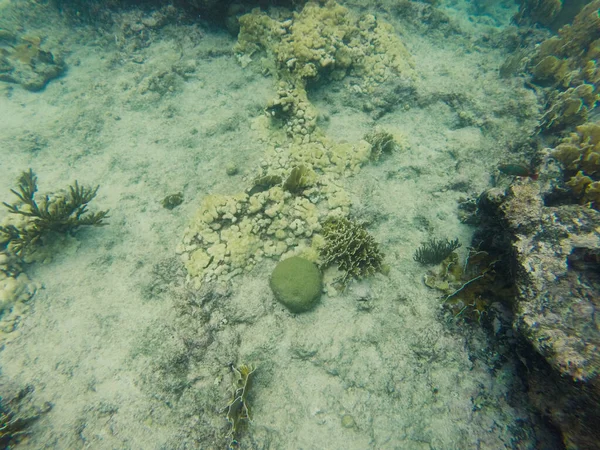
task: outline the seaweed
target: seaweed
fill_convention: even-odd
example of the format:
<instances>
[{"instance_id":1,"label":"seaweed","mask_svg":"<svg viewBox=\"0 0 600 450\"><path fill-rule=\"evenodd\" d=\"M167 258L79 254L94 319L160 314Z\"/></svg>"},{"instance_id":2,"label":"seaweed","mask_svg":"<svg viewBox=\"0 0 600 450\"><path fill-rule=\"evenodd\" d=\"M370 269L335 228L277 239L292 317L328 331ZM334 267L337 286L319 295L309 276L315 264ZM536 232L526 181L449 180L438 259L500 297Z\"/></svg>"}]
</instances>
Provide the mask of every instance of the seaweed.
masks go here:
<instances>
[{"instance_id":1,"label":"seaweed","mask_svg":"<svg viewBox=\"0 0 600 450\"><path fill-rule=\"evenodd\" d=\"M108 218L108 211L101 211L91 214L87 209L88 203L96 196L99 186L93 188L81 186L77 181L71 185L67 194L50 196L46 195L44 199L38 203L34 197L37 190L37 177L31 169L27 172L23 172L19 180L18 190L11 189L11 192L21 201L13 204L2 202L10 213L20 215L29 219L24 225L18 226L12 225L0 226L0 232L5 235L4 246L17 256L24 256L33 250L34 246L41 244L45 238L54 233L72 233L82 226L102 226L107 224L103 221Z\"/></svg>"},{"instance_id":2,"label":"seaweed","mask_svg":"<svg viewBox=\"0 0 600 450\"><path fill-rule=\"evenodd\" d=\"M467 256L463 264L459 263L459 256L453 252L437 267L429 271L424 278L425 285L443 293L442 303L451 313L454 319L464 319L468 321L474 320L480 322L483 316L488 315L491 310L492 304L497 301L508 304L514 296L514 285L506 280L497 270L497 266L500 260L495 258L487 252L478 250L474 248L469 248Z\"/></svg>"},{"instance_id":3,"label":"seaweed","mask_svg":"<svg viewBox=\"0 0 600 450\"><path fill-rule=\"evenodd\" d=\"M39 412L47 412L45 411L39 411L35 414L27 416L16 412L9 406L9 402L8 402L0 396L0 448L5 449L11 448L10 443L16 443L28 433L27 429L29 425L39 419L40 415ZM23 389L13 401L19 401L29 392Z\"/></svg>"},{"instance_id":4,"label":"seaweed","mask_svg":"<svg viewBox=\"0 0 600 450\"><path fill-rule=\"evenodd\" d=\"M283 184L283 189L293 194L297 194L312 184L314 180L314 174L312 170L303 165L301 165L293 168L290 174L287 178Z\"/></svg>"},{"instance_id":5,"label":"seaweed","mask_svg":"<svg viewBox=\"0 0 600 450\"><path fill-rule=\"evenodd\" d=\"M184 197L183 199L183 195L180 191L179 193L173 194L167 196L161 201L161 205L166 209L171 210L182 204Z\"/></svg>"},{"instance_id":6,"label":"seaweed","mask_svg":"<svg viewBox=\"0 0 600 450\"><path fill-rule=\"evenodd\" d=\"M424 265L432 265L441 263L457 249L461 246L457 238L456 240L450 241L448 239L440 240L434 238L422 244L415 252L414 257L414 260Z\"/></svg>"},{"instance_id":7,"label":"seaweed","mask_svg":"<svg viewBox=\"0 0 600 450\"><path fill-rule=\"evenodd\" d=\"M370 159L377 162L383 154L391 154L398 146L392 134L381 129L376 129L364 135L364 139L371 145L371 152Z\"/></svg>"},{"instance_id":8,"label":"seaweed","mask_svg":"<svg viewBox=\"0 0 600 450\"><path fill-rule=\"evenodd\" d=\"M281 177L277 175L267 175L258 177L253 180L253 187L246 191L249 196L269 190L273 186L281 185L282 181L283 181Z\"/></svg>"},{"instance_id":9,"label":"seaweed","mask_svg":"<svg viewBox=\"0 0 600 450\"><path fill-rule=\"evenodd\" d=\"M236 437L240 429L240 424L244 422L251 421L251 417L250 408L247 399L248 393L251 387L252 381L251 375L257 370L251 365L242 364L238 369L231 364L231 369L234 375L234 391L233 398L225 409L227 419L232 426L228 435L231 439L229 446L231 448L237 447L238 443Z\"/></svg>"}]
</instances>

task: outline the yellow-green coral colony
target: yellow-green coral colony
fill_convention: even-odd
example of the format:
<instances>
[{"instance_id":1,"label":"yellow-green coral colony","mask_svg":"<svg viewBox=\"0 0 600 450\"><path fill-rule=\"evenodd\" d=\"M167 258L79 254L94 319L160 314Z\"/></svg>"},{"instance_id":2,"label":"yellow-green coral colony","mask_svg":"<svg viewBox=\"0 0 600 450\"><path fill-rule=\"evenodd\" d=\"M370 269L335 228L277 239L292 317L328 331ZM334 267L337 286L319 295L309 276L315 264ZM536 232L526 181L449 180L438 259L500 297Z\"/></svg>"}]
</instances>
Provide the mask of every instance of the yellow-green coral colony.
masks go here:
<instances>
[{"instance_id":1,"label":"yellow-green coral colony","mask_svg":"<svg viewBox=\"0 0 600 450\"><path fill-rule=\"evenodd\" d=\"M235 50L242 67L252 63L277 78L275 98L266 105L265 114L255 120L254 130L266 144L266 151L261 163L260 173L245 192L233 195L210 195L205 198L195 218L188 228L178 250L191 277L198 283L208 280L226 279L250 269L265 257L275 258L303 255L315 262L318 258L318 243L314 240L328 216L347 218L350 210L350 196L338 179L357 173L362 165L393 149L394 141L390 134L373 135L372 143L362 140L355 143L337 143L327 138L317 125L318 112L308 99L307 81L318 77L323 81L342 78L348 73L355 75L365 93L390 77L401 77L410 81L414 76L410 55L391 26L369 14L358 16L334 1L322 3L309 2L298 12L284 19L271 17L258 9L240 18L240 30ZM369 263L349 269L353 276L364 276L381 266L375 256Z\"/></svg>"},{"instance_id":2,"label":"yellow-green coral colony","mask_svg":"<svg viewBox=\"0 0 600 450\"><path fill-rule=\"evenodd\" d=\"M600 209L600 123L589 122L577 127L575 132L564 138L552 153L553 157L562 163L565 171L566 184L571 190L578 201L583 204L588 204L596 209Z\"/></svg>"},{"instance_id":3,"label":"yellow-green coral colony","mask_svg":"<svg viewBox=\"0 0 600 450\"><path fill-rule=\"evenodd\" d=\"M599 99L600 73L597 63L600 52L600 0L596 0L591 2L581 10L572 23L561 28L558 35L550 38L540 44L527 66L532 74L534 82L555 89L549 93L545 114L542 119L542 128L557 131L585 122ZM537 11L553 16L554 1L527 2ZM550 3L549 10L545 7Z\"/></svg>"}]
</instances>

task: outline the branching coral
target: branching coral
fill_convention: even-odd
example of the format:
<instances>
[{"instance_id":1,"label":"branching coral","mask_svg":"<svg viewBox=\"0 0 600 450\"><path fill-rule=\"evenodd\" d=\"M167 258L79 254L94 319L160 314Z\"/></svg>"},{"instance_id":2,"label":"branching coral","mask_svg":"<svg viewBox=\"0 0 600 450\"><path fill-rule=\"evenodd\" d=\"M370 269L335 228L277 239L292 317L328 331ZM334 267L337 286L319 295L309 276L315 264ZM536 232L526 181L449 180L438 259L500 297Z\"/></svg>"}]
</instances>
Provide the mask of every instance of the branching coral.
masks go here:
<instances>
[{"instance_id":1,"label":"branching coral","mask_svg":"<svg viewBox=\"0 0 600 450\"><path fill-rule=\"evenodd\" d=\"M341 280L344 285L351 278L364 278L382 270L384 254L380 251L378 244L362 225L344 218L330 218L323 226L323 235L325 239L325 245L322 250L322 255L324 267L335 263L344 273Z\"/></svg>"},{"instance_id":2,"label":"branching coral","mask_svg":"<svg viewBox=\"0 0 600 450\"><path fill-rule=\"evenodd\" d=\"M104 220L108 217L108 211L93 213L87 212L87 205L96 196L99 186L94 188L80 186L77 181L71 186L68 194L62 195L47 196L38 204L34 196L37 190L37 177L31 169L22 174L19 180L18 190L10 190L20 201L14 204L3 203L8 209L10 213L23 216L28 219L25 225L21 226L9 225L0 227L0 231L4 236L4 245L9 248L11 253L22 256L33 250L34 246L42 243L43 239L54 233L71 233L81 226L102 226L106 224Z\"/></svg>"}]
</instances>

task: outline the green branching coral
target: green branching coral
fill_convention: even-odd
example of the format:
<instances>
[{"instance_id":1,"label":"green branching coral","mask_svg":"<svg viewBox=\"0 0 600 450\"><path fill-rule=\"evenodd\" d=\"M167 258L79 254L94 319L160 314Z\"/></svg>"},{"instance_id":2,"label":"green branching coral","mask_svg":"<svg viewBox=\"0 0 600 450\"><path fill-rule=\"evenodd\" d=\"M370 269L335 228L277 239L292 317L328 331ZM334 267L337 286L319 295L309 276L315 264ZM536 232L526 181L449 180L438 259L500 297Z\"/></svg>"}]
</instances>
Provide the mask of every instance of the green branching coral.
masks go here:
<instances>
[{"instance_id":1,"label":"green branching coral","mask_svg":"<svg viewBox=\"0 0 600 450\"><path fill-rule=\"evenodd\" d=\"M335 263L344 273L341 280L344 285L351 278L360 279L382 271L384 254L380 251L378 244L362 225L344 218L330 218L323 226L323 235L325 239L325 244L321 251L324 267Z\"/></svg>"},{"instance_id":2,"label":"green branching coral","mask_svg":"<svg viewBox=\"0 0 600 450\"><path fill-rule=\"evenodd\" d=\"M23 257L52 233L68 233L73 232L81 226L102 226L106 224L104 220L108 217L108 211L100 211L96 213L88 213L87 204L96 196L99 186L94 188L80 186L77 181L70 187L69 193L61 195L46 196L39 204L34 197L37 190L37 177L31 169L22 174L19 180L18 190L11 189L12 193L18 197L19 202L12 204L4 202L10 213L23 216L28 219L25 225L19 226L12 225L0 226L0 233L4 235L1 240L11 253Z\"/></svg>"}]
</instances>

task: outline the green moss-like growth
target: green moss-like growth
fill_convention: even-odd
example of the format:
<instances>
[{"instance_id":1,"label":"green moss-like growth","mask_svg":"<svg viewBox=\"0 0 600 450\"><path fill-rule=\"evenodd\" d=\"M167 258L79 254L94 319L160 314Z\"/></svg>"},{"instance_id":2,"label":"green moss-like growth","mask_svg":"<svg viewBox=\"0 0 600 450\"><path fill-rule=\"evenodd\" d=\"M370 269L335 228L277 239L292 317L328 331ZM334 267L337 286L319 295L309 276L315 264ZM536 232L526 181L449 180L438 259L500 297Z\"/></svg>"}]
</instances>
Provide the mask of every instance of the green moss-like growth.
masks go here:
<instances>
[{"instance_id":1,"label":"green moss-like growth","mask_svg":"<svg viewBox=\"0 0 600 450\"><path fill-rule=\"evenodd\" d=\"M322 276L319 270L315 264L301 257L291 257L279 263L273 272L270 281L270 286L277 300L287 307L292 313L301 313L311 310L316 304L321 296L322 284Z\"/></svg>"},{"instance_id":2,"label":"green moss-like growth","mask_svg":"<svg viewBox=\"0 0 600 450\"><path fill-rule=\"evenodd\" d=\"M18 198L20 202L13 204L3 202L10 212L28 218L26 224L18 227L13 225L0 226L0 231L4 236L0 241L4 241L4 246L12 253L19 256L23 256L32 251L36 245L42 244L45 239L53 233L71 233L81 226L101 226L105 225L104 219L108 218L108 211L102 211L95 213L88 213L87 208L88 203L96 196L99 186L93 188L80 186L77 181L71 186L68 194L47 196L38 204L34 197L37 190L37 177L31 169L22 174L19 180L18 190L11 190Z\"/></svg>"},{"instance_id":3,"label":"green moss-like growth","mask_svg":"<svg viewBox=\"0 0 600 450\"><path fill-rule=\"evenodd\" d=\"M331 218L323 226L323 235L325 239L325 245L321 251L321 255L325 266L337 264L344 273L341 280L344 285L351 278L360 279L382 271L382 267L384 255L380 250L378 244L362 225L344 218Z\"/></svg>"},{"instance_id":4,"label":"green moss-like growth","mask_svg":"<svg viewBox=\"0 0 600 450\"><path fill-rule=\"evenodd\" d=\"M452 254L455 250L461 246L458 240L449 241L448 239L440 240L434 238L424 243L415 251L414 260L422 264L427 265L439 264Z\"/></svg>"},{"instance_id":5,"label":"green moss-like growth","mask_svg":"<svg viewBox=\"0 0 600 450\"><path fill-rule=\"evenodd\" d=\"M228 435L231 440L229 446L231 448L238 448L238 443L236 438L241 428L241 424L251 421L251 414L250 407L248 403L248 394L252 384L252 376L256 369L251 365L242 364L238 369L232 365L231 368L234 376L234 380L233 384L234 390L233 398L225 409L227 420L231 423L231 428Z\"/></svg>"},{"instance_id":6,"label":"green moss-like growth","mask_svg":"<svg viewBox=\"0 0 600 450\"><path fill-rule=\"evenodd\" d=\"M364 138L371 146L371 154L370 156L371 160L378 161L383 154L391 154L398 146L394 139L393 135L390 133L380 129L375 129L364 136Z\"/></svg>"}]
</instances>

